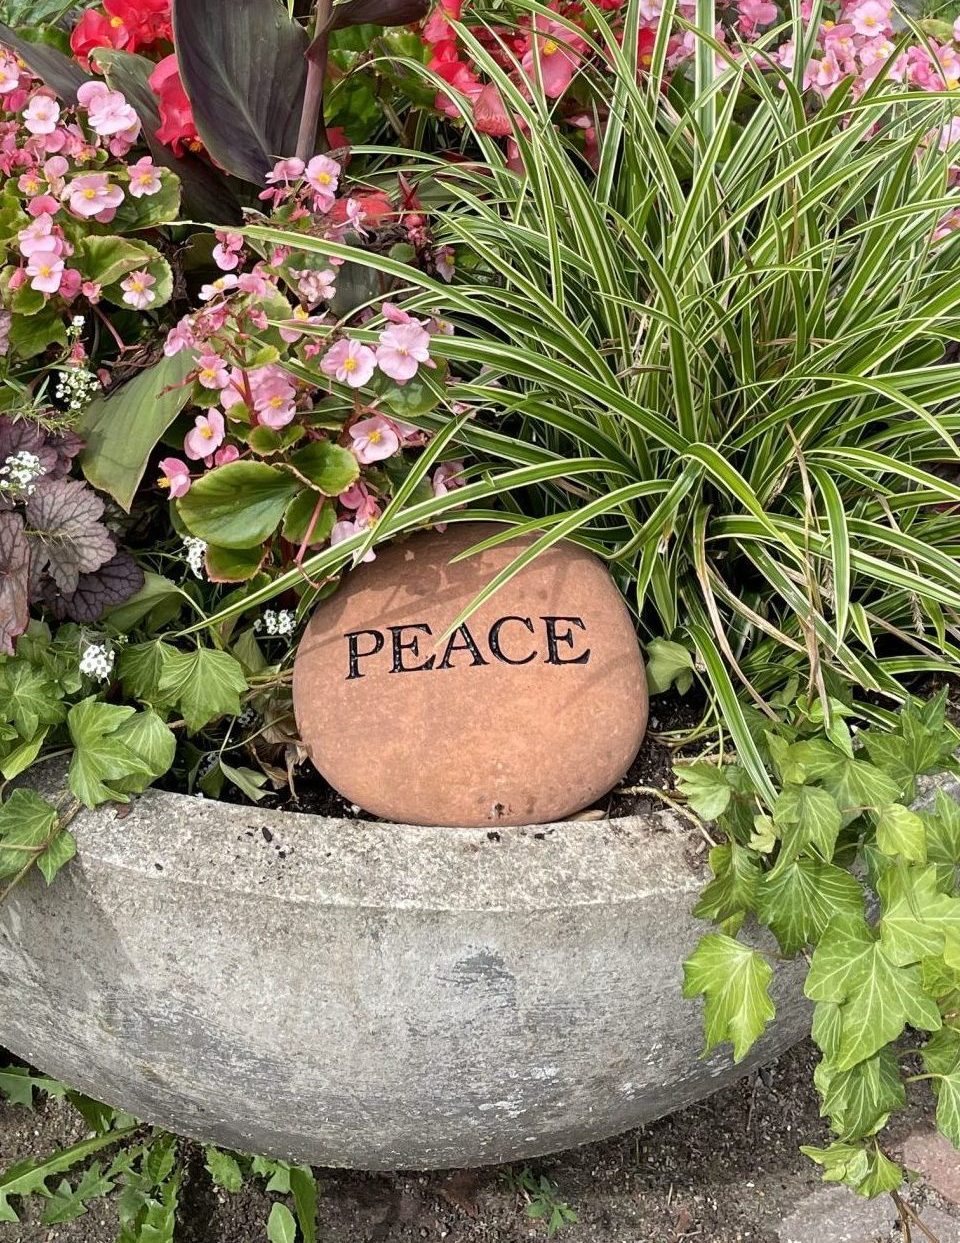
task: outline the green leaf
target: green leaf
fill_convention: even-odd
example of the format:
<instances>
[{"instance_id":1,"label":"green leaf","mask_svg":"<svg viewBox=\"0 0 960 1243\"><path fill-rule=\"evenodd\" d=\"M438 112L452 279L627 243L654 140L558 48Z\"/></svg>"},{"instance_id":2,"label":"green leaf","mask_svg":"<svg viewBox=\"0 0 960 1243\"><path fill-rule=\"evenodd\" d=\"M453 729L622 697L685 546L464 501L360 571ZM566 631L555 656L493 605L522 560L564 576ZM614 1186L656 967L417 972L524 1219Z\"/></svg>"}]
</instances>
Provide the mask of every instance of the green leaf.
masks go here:
<instances>
[{"instance_id":1,"label":"green leaf","mask_svg":"<svg viewBox=\"0 0 960 1243\"><path fill-rule=\"evenodd\" d=\"M849 812L866 808L884 807L896 803L901 794L897 783L875 766L863 760L853 759L841 755L837 766L823 777L824 785L836 799L842 811Z\"/></svg>"},{"instance_id":2,"label":"green leaf","mask_svg":"<svg viewBox=\"0 0 960 1243\"><path fill-rule=\"evenodd\" d=\"M166 773L172 765L176 750L176 737L158 714L151 709L138 712L121 725L114 737L140 758L148 771L146 776L139 772L113 782L113 787L126 793L141 793L150 783Z\"/></svg>"},{"instance_id":3,"label":"green leaf","mask_svg":"<svg viewBox=\"0 0 960 1243\"><path fill-rule=\"evenodd\" d=\"M41 855L53 842L57 834L58 811L33 790L18 787L0 807L0 877L15 876Z\"/></svg>"},{"instance_id":4,"label":"green leaf","mask_svg":"<svg viewBox=\"0 0 960 1243\"><path fill-rule=\"evenodd\" d=\"M150 780L153 776L149 764L125 743L120 730L135 714L134 707L105 704L90 696L70 709L67 724L75 748L68 774L70 788L80 801L91 808L107 801L128 802L128 797L121 786L131 778L141 777Z\"/></svg>"},{"instance_id":5,"label":"green leaf","mask_svg":"<svg viewBox=\"0 0 960 1243\"><path fill-rule=\"evenodd\" d=\"M883 853L892 857L901 856L905 861L922 863L926 862L926 835L924 823L920 815L899 803L892 803L880 808L875 817L877 846Z\"/></svg>"},{"instance_id":6,"label":"green leaf","mask_svg":"<svg viewBox=\"0 0 960 1243\"><path fill-rule=\"evenodd\" d=\"M927 813L922 816L926 833L928 862L937 866L938 886L948 891L953 889L957 868L960 863L960 803L939 789L936 794L934 813Z\"/></svg>"},{"instance_id":7,"label":"green leaf","mask_svg":"<svg viewBox=\"0 0 960 1243\"><path fill-rule=\"evenodd\" d=\"M960 1031L953 1028L944 1027L931 1038L924 1047L922 1053L925 1070L936 1077L933 1081L933 1088L937 1098L937 1126L956 1148L960 1149Z\"/></svg>"},{"instance_id":8,"label":"green leaf","mask_svg":"<svg viewBox=\"0 0 960 1243\"><path fill-rule=\"evenodd\" d=\"M241 710L239 695L249 689L240 664L230 654L199 647L187 653L162 644L162 667L159 692L177 704L190 730L196 731L220 716L238 716Z\"/></svg>"},{"instance_id":9,"label":"green leaf","mask_svg":"<svg viewBox=\"0 0 960 1243\"><path fill-rule=\"evenodd\" d=\"M355 455L348 449L326 440L316 440L292 455L291 461L298 471L311 481L320 492L327 496L335 497L348 490L359 477L360 467Z\"/></svg>"},{"instance_id":10,"label":"green leaf","mask_svg":"<svg viewBox=\"0 0 960 1243\"><path fill-rule=\"evenodd\" d=\"M124 292L120 284L127 275L139 270L147 270L157 282L150 288L155 297L150 309L155 310L169 302L173 289L172 272L169 265L156 248L145 242L128 238L92 235L84 237L78 247L78 265L87 277L101 285L103 297L121 307L127 306L123 300Z\"/></svg>"},{"instance_id":11,"label":"green leaf","mask_svg":"<svg viewBox=\"0 0 960 1243\"><path fill-rule=\"evenodd\" d=\"M239 461L211 470L195 483L187 494L177 501L178 512L192 534L208 543L234 549L248 549L262 543L274 533L288 503L302 488L302 484L289 473L263 463Z\"/></svg>"},{"instance_id":12,"label":"green leaf","mask_svg":"<svg viewBox=\"0 0 960 1243\"><path fill-rule=\"evenodd\" d=\"M869 1137L885 1126L890 1114L906 1105L906 1093L901 1078L897 1057L891 1048L885 1047L874 1056L844 1071L837 1071L826 1058L816 1068L815 1081L822 1098L821 1116L829 1117L832 1129L841 1139L852 1140Z\"/></svg>"},{"instance_id":13,"label":"green leaf","mask_svg":"<svg viewBox=\"0 0 960 1243\"><path fill-rule=\"evenodd\" d=\"M832 859L842 822L842 815L834 797L825 790L815 786L786 784L778 797L773 810L774 823L779 827L784 826L790 831L783 833L785 847L779 859L787 862L812 845L827 864Z\"/></svg>"},{"instance_id":14,"label":"green leaf","mask_svg":"<svg viewBox=\"0 0 960 1243\"><path fill-rule=\"evenodd\" d=\"M728 808L733 793L725 768L705 761L698 761L691 764L675 765L677 788L687 800L692 810L704 820L713 821Z\"/></svg>"},{"instance_id":15,"label":"green leaf","mask_svg":"<svg viewBox=\"0 0 960 1243\"><path fill-rule=\"evenodd\" d=\"M691 652L680 644L656 637L647 644L647 664L646 669L649 694L654 695L661 694L675 685L678 692L685 695L694 682L694 662Z\"/></svg>"},{"instance_id":16,"label":"green leaf","mask_svg":"<svg viewBox=\"0 0 960 1243\"><path fill-rule=\"evenodd\" d=\"M77 844L73 834L63 828L56 836L48 847L38 858L37 865L49 886L63 866L75 857L77 850Z\"/></svg>"},{"instance_id":17,"label":"green leaf","mask_svg":"<svg viewBox=\"0 0 960 1243\"><path fill-rule=\"evenodd\" d=\"M9 751L0 761L0 772L6 780L10 781L30 767L42 749L49 731L49 727L44 727L34 737Z\"/></svg>"},{"instance_id":18,"label":"green leaf","mask_svg":"<svg viewBox=\"0 0 960 1243\"><path fill-rule=\"evenodd\" d=\"M288 1163L257 1156L252 1161L253 1173L267 1179L266 1191L284 1195L290 1193L292 1168Z\"/></svg>"},{"instance_id":19,"label":"green leaf","mask_svg":"<svg viewBox=\"0 0 960 1243\"><path fill-rule=\"evenodd\" d=\"M205 1156L205 1166L215 1184L231 1193L239 1192L243 1185L243 1175L240 1167L235 1157L211 1145L204 1148Z\"/></svg>"},{"instance_id":20,"label":"green leaf","mask_svg":"<svg viewBox=\"0 0 960 1243\"><path fill-rule=\"evenodd\" d=\"M720 922L738 914L753 909L757 887L761 874L759 865L750 850L735 843L712 847L709 854L709 863L714 878L705 888L693 912L696 918L711 919Z\"/></svg>"},{"instance_id":21,"label":"green leaf","mask_svg":"<svg viewBox=\"0 0 960 1243\"><path fill-rule=\"evenodd\" d=\"M768 993L773 974L772 968L758 952L723 934L715 933L702 937L697 948L684 964L683 996L690 998L703 994L705 1003L706 1052L728 1039L733 1044L734 1060L741 1061L775 1015L774 1005Z\"/></svg>"},{"instance_id":22,"label":"green leaf","mask_svg":"<svg viewBox=\"0 0 960 1243\"><path fill-rule=\"evenodd\" d=\"M291 1168L290 1175L291 1188L293 1194L297 1218L304 1243L317 1243L316 1217L317 1213L317 1186L315 1177L309 1167L298 1166Z\"/></svg>"},{"instance_id":23,"label":"green leaf","mask_svg":"<svg viewBox=\"0 0 960 1243\"><path fill-rule=\"evenodd\" d=\"M96 1136L79 1142L44 1158L29 1158L0 1173L0 1221L15 1222L20 1220L7 1200L12 1196L24 1196L36 1194L49 1198L50 1192L46 1185L46 1179L56 1174L64 1173L102 1149L118 1143L134 1134L137 1128L131 1127L109 1132L104 1136Z\"/></svg>"},{"instance_id":24,"label":"green leaf","mask_svg":"<svg viewBox=\"0 0 960 1243\"><path fill-rule=\"evenodd\" d=\"M811 859L799 859L784 868L765 873L760 880L756 896L756 911L758 918L774 932L784 954L790 957L809 943L818 941L833 918L844 915L855 917L863 914L863 892L857 880L846 871L836 866Z\"/></svg>"},{"instance_id":25,"label":"green leaf","mask_svg":"<svg viewBox=\"0 0 960 1243\"><path fill-rule=\"evenodd\" d=\"M0 1069L0 1092L13 1104L32 1109L34 1091L40 1091L55 1096L62 1096L64 1092L63 1086L56 1081L45 1076L32 1074L27 1068L8 1066Z\"/></svg>"},{"instance_id":26,"label":"green leaf","mask_svg":"<svg viewBox=\"0 0 960 1243\"><path fill-rule=\"evenodd\" d=\"M205 566L208 579L216 583L232 583L248 581L258 573L265 559L266 551L262 543L247 549L224 548L208 544L205 553Z\"/></svg>"},{"instance_id":27,"label":"green leaf","mask_svg":"<svg viewBox=\"0 0 960 1243\"><path fill-rule=\"evenodd\" d=\"M105 615L105 620L120 633L127 634L137 625L143 624L148 631L156 630L175 618L183 608L185 601L184 591L170 580L146 570L144 585L139 592L124 603L109 610Z\"/></svg>"},{"instance_id":28,"label":"green leaf","mask_svg":"<svg viewBox=\"0 0 960 1243\"><path fill-rule=\"evenodd\" d=\"M219 761L219 769L224 777L235 785L255 803L266 797L266 792L261 788L269 781L265 774L246 767L235 767L224 762L221 757Z\"/></svg>"},{"instance_id":29,"label":"green leaf","mask_svg":"<svg viewBox=\"0 0 960 1243\"><path fill-rule=\"evenodd\" d=\"M0 688L3 718L13 722L23 739L32 739L41 727L60 723L66 714L57 688L46 672L25 659L15 659L0 665Z\"/></svg>"},{"instance_id":30,"label":"green leaf","mask_svg":"<svg viewBox=\"0 0 960 1243\"><path fill-rule=\"evenodd\" d=\"M268 1221L267 1232L269 1243L295 1243L296 1237L296 1223L292 1213L285 1205L278 1202L273 1205Z\"/></svg>"},{"instance_id":31,"label":"green leaf","mask_svg":"<svg viewBox=\"0 0 960 1243\"><path fill-rule=\"evenodd\" d=\"M883 1047L899 1037L907 1024L931 1032L941 1026L941 1018L936 1005L922 990L917 967L902 967L890 959L861 917L840 916L834 919L825 930L813 955L805 986L806 995L812 1000L834 1002L840 1005L840 1038L835 1061L836 1070L848 1070L857 1063L875 1055Z\"/></svg>"},{"instance_id":32,"label":"green leaf","mask_svg":"<svg viewBox=\"0 0 960 1243\"><path fill-rule=\"evenodd\" d=\"M960 899L940 892L938 888L936 867L929 865L925 867L891 867L879 878L878 887L882 903L882 916L879 927L885 952L891 960L901 965L916 963L925 957L943 955L947 936L960 937Z\"/></svg>"},{"instance_id":33,"label":"green leaf","mask_svg":"<svg viewBox=\"0 0 960 1243\"><path fill-rule=\"evenodd\" d=\"M164 651L169 645L162 644L158 639L142 643L129 645L121 650L118 662L118 670L124 693L127 697L136 699L155 705L162 705L165 701L159 690L164 660Z\"/></svg>"},{"instance_id":34,"label":"green leaf","mask_svg":"<svg viewBox=\"0 0 960 1243\"><path fill-rule=\"evenodd\" d=\"M85 476L94 487L106 492L128 513L150 457L163 434L190 400L190 386L183 383L194 363L190 351L183 351L173 357L165 358L109 394L92 402L84 411L79 427L86 443L80 460ZM132 601L126 601L110 620L122 630L127 627L115 617L131 607Z\"/></svg>"},{"instance_id":35,"label":"green leaf","mask_svg":"<svg viewBox=\"0 0 960 1243\"><path fill-rule=\"evenodd\" d=\"M868 1198L898 1189L903 1179L902 1170L882 1154L875 1144L868 1147L858 1144L836 1141L825 1150L809 1146L801 1146L801 1151L824 1168L824 1181L845 1184L861 1195Z\"/></svg>"},{"instance_id":36,"label":"green leaf","mask_svg":"<svg viewBox=\"0 0 960 1243\"><path fill-rule=\"evenodd\" d=\"M85 1171L74 1189L66 1179L62 1181L52 1196L41 1218L44 1225L61 1224L75 1219L87 1213L89 1201L107 1196L115 1187L115 1179L104 1173L102 1165L96 1162Z\"/></svg>"},{"instance_id":37,"label":"green leaf","mask_svg":"<svg viewBox=\"0 0 960 1243\"><path fill-rule=\"evenodd\" d=\"M300 545L306 538L317 502L320 498L313 492L305 489L289 503L284 515L282 531L283 538L292 543ZM331 503L325 502L321 507L310 536L310 545L317 545L325 543L329 537L336 522L336 507Z\"/></svg>"}]
</instances>

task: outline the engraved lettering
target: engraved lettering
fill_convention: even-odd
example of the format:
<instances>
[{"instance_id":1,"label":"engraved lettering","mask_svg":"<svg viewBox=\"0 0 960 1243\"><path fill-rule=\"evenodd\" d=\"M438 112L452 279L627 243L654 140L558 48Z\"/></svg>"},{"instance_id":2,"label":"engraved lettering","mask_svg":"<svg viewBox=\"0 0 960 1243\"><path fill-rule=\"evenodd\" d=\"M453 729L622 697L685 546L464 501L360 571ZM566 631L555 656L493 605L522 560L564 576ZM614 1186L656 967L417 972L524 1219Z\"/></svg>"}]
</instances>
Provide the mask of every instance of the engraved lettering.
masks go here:
<instances>
[{"instance_id":1,"label":"engraved lettering","mask_svg":"<svg viewBox=\"0 0 960 1243\"><path fill-rule=\"evenodd\" d=\"M432 635L431 627L426 623L414 623L412 624L389 627L392 637L392 664L390 672L394 673L403 672L433 670L437 656L432 655L422 664L404 665L403 652L410 652L414 658L419 657L419 636L415 633L407 642L403 642L404 631L418 631L428 636Z\"/></svg>"},{"instance_id":2,"label":"engraved lettering","mask_svg":"<svg viewBox=\"0 0 960 1243\"><path fill-rule=\"evenodd\" d=\"M383 649L385 640L383 634L376 630L360 630L355 632L349 632L344 636L348 641L348 671L347 680L357 679L365 675L360 672L360 660L374 656ZM364 635L371 636L374 641L373 645L369 650L361 651L359 647L359 638Z\"/></svg>"},{"instance_id":3,"label":"engraved lettering","mask_svg":"<svg viewBox=\"0 0 960 1243\"><path fill-rule=\"evenodd\" d=\"M591 653L589 648L578 656L562 659L559 654L558 644L563 643L574 649L575 637L572 627L575 626L585 631L586 627L582 619L578 617L552 616L541 617L546 627L548 654L545 663L556 665L577 664L587 664ZM566 632L558 632L558 623L569 623Z\"/></svg>"},{"instance_id":4,"label":"engraved lettering","mask_svg":"<svg viewBox=\"0 0 960 1243\"><path fill-rule=\"evenodd\" d=\"M528 630L530 634L534 634L534 626L530 618L512 615L508 615L495 621L489 631L488 642L491 653L497 660L510 665L522 665L527 664L536 659L536 649L523 658L513 658L509 656L502 650L501 641L501 630L507 622L518 622Z\"/></svg>"},{"instance_id":5,"label":"engraved lettering","mask_svg":"<svg viewBox=\"0 0 960 1243\"><path fill-rule=\"evenodd\" d=\"M480 666L490 664L482 655L475 640L466 624L462 624L453 631L448 641L442 660L436 667L440 669L448 669L454 667L450 661L452 654L459 651L469 652L471 656L471 667Z\"/></svg>"}]
</instances>

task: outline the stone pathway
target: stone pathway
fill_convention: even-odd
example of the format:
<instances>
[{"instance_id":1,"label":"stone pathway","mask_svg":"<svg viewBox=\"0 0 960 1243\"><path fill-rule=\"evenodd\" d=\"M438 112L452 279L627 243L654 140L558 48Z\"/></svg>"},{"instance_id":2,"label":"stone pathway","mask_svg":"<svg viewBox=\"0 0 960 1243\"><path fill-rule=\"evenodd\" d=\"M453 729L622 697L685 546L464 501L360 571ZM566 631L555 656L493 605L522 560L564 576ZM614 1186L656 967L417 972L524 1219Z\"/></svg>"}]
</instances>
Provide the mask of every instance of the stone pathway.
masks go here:
<instances>
[{"instance_id":1,"label":"stone pathway","mask_svg":"<svg viewBox=\"0 0 960 1243\"><path fill-rule=\"evenodd\" d=\"M531 1163L535 1174L548 1177L579 1218L557 1235L559 1243L907 1243L891 1199L867 1203L843 1188L823 1185L816 1170L798 1151L800 1143L822 1144L827 1138L810 1082L815 1053L804 1044L761 1073L669 1118L627 1135ZM505 1168L434 1173L373 1175L320 1170L319 1237L326 1243L537 1243L546 1239L545 1227L525 1216L525 1201ZM914 1224L911 1243L960 1243L960 1155L934 1133L929 1095L914 1086L909 1107L891 1141L923 1176L909 1189L910 1201L930 1235ZM215 1190L203 1172L203 1151L189 1144L176 1243L265 1243L270 1199L254 1184L234 1196ZM81 1133L71 1112L53 1104L34 1113L0 1104L0 1167L77 1139ZM42 1227L32 1206L20 1224L0 1224L0 1243L116 1243L116 1217L110 1205L95 1204L87 1216L57 1227Z\"/></svg>"}]
</instances>

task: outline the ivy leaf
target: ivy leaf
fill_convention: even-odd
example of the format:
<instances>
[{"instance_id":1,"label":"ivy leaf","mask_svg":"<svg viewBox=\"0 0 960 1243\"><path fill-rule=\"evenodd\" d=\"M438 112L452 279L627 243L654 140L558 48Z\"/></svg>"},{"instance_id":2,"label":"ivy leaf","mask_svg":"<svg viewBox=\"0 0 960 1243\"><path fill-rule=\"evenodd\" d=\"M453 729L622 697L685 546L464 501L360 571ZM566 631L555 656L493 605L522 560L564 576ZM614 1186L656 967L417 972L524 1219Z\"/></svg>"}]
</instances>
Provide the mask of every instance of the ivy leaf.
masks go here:
<instances>
[{"instance_id":1,"label":"ivy leaf","mask_svg":"<svg viewBox=\"0 0 960 1243\"><path fill-rule=\"evenodd\" d=\"M720 922L745 911L752 910L761 870L751 851L735 843L712 847L709 854L709 864L715 878L707 885L694 910L694 917L713 920Z\"/></svg>"},{"instance_id":2,"label":"ivy leaf","mask_svg":"<svg viewBox=\"0 0 960 1243\"><path fill-rule=\"evenodd\" d=\"M46 478L39 482L26 504L26 531L32 552L31 579L35 584L44 570L49 572L61 592L71 596L78 588L80 575L98 570L116 554L116 548L112 536L100 520L104 509L103 501L81 480Z\"/></svg>"},{"instance_id":3,"label":"ivy leaf","mask_svg":"<svg viewBox=\"0 0 960 1243\"><path fill-rule=\"evenodd\" d=\"M936 867L930 865L925 867L891 867L878 879L878 889L882 901L883 913L880 923L881 940L888 957L900 966L919 962L923 957L943 955L946 935L960 936L960 899L938 891Z\"/></svg>"},{"instance_id":4,"label":"ivy leaf","mask_svg":"<svg viewBox=\"0 0 960 1243\"><path fill-rule=\"evenodd\" d=\"M150 780L153 775L148 763L125 743L119 731L136 713L133 707L101 703L94 697L89 697L70 709L67 720L68 728L75 748L68 774L70 788L80 801L91 808L107 801L129 802L128 798L121 785L131 778L141 777Z\"/></svg>"},{"instance_id":5,"label":"ivy leaf","mask_svg":"<svg viewBox=\"0 0 960 1243\"><path fill-rule=\"evenodd\" d=\"M759 919L773 931L785 956L792 956L809 943L818 941L833 918L844 915L855 917L863 914L863 892L857 880L848 872L831 864L804 858L762 875L756 895L756 912Z\"/></svg>"},{"instance_id":6,"label":"ivy leaf","mask_svg":"<svg viewBox=\"0 0 960 1243\"><path fill-rule=\"evenodd\" d=\"M905 1105L906 1095L896 1056L891 1048L885 1047L874 1056L845 1071L837 1071L828 1059L822 1060L815 1071L815 1083L822 1097L821 1116L829 1117L834 1131L841 1139L854 1140L872 1136L885 1125L891 1113Z\"/></svg>"},{"instance_id":7,"label":"ivy leaf","mask_svg":"<svg viewBox=\"0 0 960 1243\"><path fill-rule=\"evenodd\" d=\"M166 703L159 689L164 660L164 647L173 650L156 639L142 643L129 645L121 650L118 663L118 670L124 695L156 706Z\"/></svg>"},{"instance_id":8,"label":"ivy leaf","mask_svg":"<svg viewBox=\"0 0 960 1243\"><path fill-rule=\"evenodd\" d=\"M805 986L805 993L811 1000L834 1002L840 1005L841 1032L835 1063L837 1070L847 1070L859 1062L873 1056L883 1047L899 1037L907 1023L923 1030L934 1031L942 1025L939 1009L922 990L917 967L901 967L889 957L862 917L839 916L827 926L813 955Z\"/></svg>"},{"instance_id":9,"label":"ivy leaf","mask_svg":"<svg viewBox=\"0 0 960 1243\"><path fill-rule=\"evenodd\" d=\"M733 792L724 768L705 761L699 761L692 764L676 765L675 770L677 788L687 800L690 807L701 819L712 821L722 814L729 805Z\"/></svg>"},{"instance_id":10,"label":"ivy leaf","mask_svg":"<svg viewBox=\"0 0 960 1243\"><path fill-rule=\"evenodd\" d=\"M37 858L37 865L47 884L51 884L62 867L76 856L77 850L77 843L72 833L65 829L61 829L44 852Z\"/></svg>"},{"instance_id":11,"label":"ivy leaf","mask_svg":"<svg viewBox=\"0 0 960 1243\"><path fill-rule=\"evenodd\" d=\"M151 709L136 713L120 726L113 737L140 758L147 770L146 774L136 772L113 782L114 789L125 793L141 793L153 781L168 771L172 764L176 753L176 737L157 713Z\"/></svg>"},{"instance_id":12,"label":"ivy leaf","mask_svg":"<svg viewBox=\"0 0 960 1243\"><path fill-rule=\"evenodd\" d=\"M28 601L28 580L30 564L30 547L24 533L23 523L20 515L10 511L0 512L0 654L14 655L14 641L26 628L29 620Z\"/></svg>"},{"instance_id":13,"label":"ivy leaf","mask_svg":"<svg viewBox=\"0 0 960 1243\"><path fill-rule=\"evenodd\" d=\"M267 1232L269 1243L295 1243L296 1237L296 1222L290 1210L284 1205L278 1202L273 1205L268 1221Z\"/></svg>"},{"instance_id":14,"label":"ivy leaf","mask_svg":"<svg viewBox=\"0 0 960 1243\"><path fill-rule=\"evenodd\" d=\"M0 807L0 877L15 876L49 847L57 835L58 813L54 807L34 791L26 788L17 788Z\"/></svg>"},{"instance_id":15,"label":"ivy leaf","mask_svg":"<svg viewBox=\"0 0 960 1243\"><path fill-rule=\"evenodd\" d=\"M690 998L703 994L705 1003L706 1053L727 1039L733 1044L734 1060L740 1062L776 1014L768 992L773 970L760 953L721 933L714 933L701 938L697 948L684 964L683 996Z\"/></svg>"},{"instance_id":16,"label":"ivy leaf","mask_svg":"<svg viewBox=\"0 0 960 1243\"><path fill-rule=\"evenodd\" d=\"M926 835L924 823L919 814L899 803L894 802L880 808L876 815L876 844L883 853L892 857L899 855L907 862L926 863Z\"/></svg>"},{"instance_id":17,"label":"ivy leaf","mask_svg":"<svg viewBox=\"0 0 960 1243\"><path fill-rule=\"evenodd\" d=\"M660 638L650 640L647 646L647 677L649 694L654 695L662 693L674 686L681 695L686 693L694 682L694 664L692 655L689 650L680 644Z\"/></svg>"},{"instance_id":18,"label":"ivy leaf","mask_svg":"<svg viewBox=\"0 0 960 1243\"><path fill-rule=\"evenodd\" d=\"M160 694L177 703L190 730L194 732L219 716L238 716L241 710L239 695L249 689L240 664L234 658L226 653L199 647L190 652L182 652L167 645L161 645L162 667L159 688Z\"/></svg>"},{"instance_id":19,"label":"ivy leaf","mask_svg":"<svg viewBox=\"0 0 960 1243\"><path fill-rule=\"evenodd\" d=\"M801 1146L801 1151L824 1169L823 1181L846 1184L863 1197L871 1197L898 1189L903 1179L902 1170L882 1154L875 1144L868 1149L861 1145L838 1141L824 1149L808 1146Z\"/></svg>"},{"instance_id":20,"label":"ivy leaf","mask_svg":"<svg viewBox=\"0 0 960 1243\"><path fill-rule=\"evenodd\" d=\"M47 674L26 659L16 659L0 665L0 687L3 719L11 720L23 739L32 739L41 727L57 724L64 719L65 713L58 690Z\"/></svg>"},{"instance_id":21,"label":"ivy leaf","mask_svg":"<svg viewBox=\"0 0 960 1243\"><path fill-rule=\"evenodd\" d=\"M823 776L824 785L834 796L843 812L852 812L867 808L885 807L896 803L900 796L899 784L878 768L864 760L852 759L841 755L835 768Z\"/></svg>"},{"instance_id":22,"label":"ivy leaf","mask_svg":"<svg viewBox=\"0 0 960 1243\"><path fill-rule=\"evenodd\" d=\"M960 1031L944 1027L929 1040L922 1051L924 1065L927 1072L938 1077L933 1082L933 1088L937 1098L937 1126L956 1148L960 1148Z\"/></svg>"},{"instance_id":23,"label":"ivy leaf","mask_svg":"<svg viewBox=\"0 0 960 1243\"><path fill-rule=\"evenodd\" d=\"M239 1192L243 1185L243 1176L240 1166L233 1156L213 1146L207 1146L204 1150L206 1159L205 1166L215 1184L231 1193Z\"/></svg>"},{"instance_id":24,"label":"ivy leaf","mask_svg":"<svg viewBox=\"0 0 960 1243\"><path fill-rule=\"evenodd\" d=\"M835 798L825 790L816 786L788 783L783 788L775 803L773 811L774 823L783 830L784 844L777 862L777 868L787 865L809 846L813 846L827 864L832 859L842 822L842 815Z\"/></svg>"},{"instance_id":25,"label":"ivy leaf","mask_svg":"<svg viewBox=\"0 0 960 1243\"><path fill-rule=\"evenodd\" d=\"M960 803L938 789L936 796L934 812L922 814L927 842L927 856L929 863L937 865L938 886L947 891L952 890L956 877L957 866L960 862Z\"/></svg>"}]
</instances>

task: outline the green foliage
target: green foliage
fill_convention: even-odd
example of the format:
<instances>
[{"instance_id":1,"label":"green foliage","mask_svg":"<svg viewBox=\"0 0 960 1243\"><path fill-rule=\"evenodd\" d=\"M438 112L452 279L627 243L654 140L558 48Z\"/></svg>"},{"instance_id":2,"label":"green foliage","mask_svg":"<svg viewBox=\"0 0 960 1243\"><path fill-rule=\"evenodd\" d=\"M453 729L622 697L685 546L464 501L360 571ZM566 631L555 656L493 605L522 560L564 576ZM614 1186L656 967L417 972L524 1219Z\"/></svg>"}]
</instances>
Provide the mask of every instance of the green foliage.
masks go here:
<instances>
[{"instance_id":1,"label":"green foliage","mask_svg":"<svg viewBox=\"0 0 960 1243\"><path fill-rule=\"evenodd\" d=\"M547 1237L552 1237L564 1227L578 1222L578 1213L560 1198L559 1187L544 1175L537 1175L527 1166L517 1173L511 1170L504 1177L507 1184L525 1203L525 1213L527 1217L545 1223Z\"/></svg>"},{"instance_id":2,"label":"green foliage","mask_svg":"<svg viewBox=\"0 0 960 1243\"><path fill-rule=\"evenodd\" d=\"M205 1167L216 1185L231 1193L237 1193L243 1185L243 1173L235 1157L230 1154L208 1145L205 1149Z\"/></svg>"},{"instance_id":3,"label":"green foliage","mask_svg":"<svg viewBox=\"0 0 960 1243\"><path fill-rule=\"evenodd\" d=\"M908 1029L930 1034L922 1050L925 1073L937 1097L937 1126L960 1147L960 912L960 807L940 790L930 808L912 809L919 778L955 767L956 732L945 720L946 691L927 704L907 701L897 714L877 713L876 722L854 734L844 721L855 713L839 701L826 713L820 700L797 699L759 730L761 756L778 793L769 808L739 762L718 766L704 760L678 767L678 786L701 817L715 819L728 841L710 851L712 875L696 913L721 923L725 931L705 935L685 965L685 996L703 996L707 1049L730 1040L736 1060L744 1056L775 1014L767 989L773 971L766 955L733 936L750 914L774 933L783 955L808 954L805 994L815 1003L812 1033L822 1055L814 1080L837 1141L826 1149L803 1149L824 1168L825 1180L843 1182L865 1196L897 1188L903 1175L873 1139L906 1100L896 1044Z\"/></svg>"},{"instance_id":4,"label":"green foliage","mask_svg":"<svg viewBox=\"0 0 960 1243\"><path fill-rule=\"evenodd\" d=\"M73 707L68 714L67 723L74 749L69 771L69 787L84 806L93 807L105 801L128 802L130 794L142 792L156 778L166 772L172 762L175 750L175 737L155 712L140 712L128 705L110 705L89 697Z\"/></svg>"}]
</instances>

